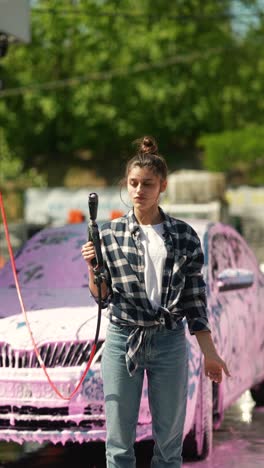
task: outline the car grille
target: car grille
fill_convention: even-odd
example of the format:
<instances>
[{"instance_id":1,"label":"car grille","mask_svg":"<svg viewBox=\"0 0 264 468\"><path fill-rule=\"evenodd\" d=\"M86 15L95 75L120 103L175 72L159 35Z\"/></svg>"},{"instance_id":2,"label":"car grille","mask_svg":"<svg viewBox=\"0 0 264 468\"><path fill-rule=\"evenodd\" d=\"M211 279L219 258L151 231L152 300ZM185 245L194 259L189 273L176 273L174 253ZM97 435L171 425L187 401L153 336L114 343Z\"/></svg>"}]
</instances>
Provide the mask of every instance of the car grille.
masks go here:
<instances>
[{"instance_id":1,"label":"car grille","mask_svg":"<svg viewBox=\"0 0 264 468\"><path fill-rule=\"evenodd\" d=\"M38 350L45 366L50 368L59 367L63 367L80 366L89 360L91 349L91 342L57 342L55 343L50 343L40 346ZM34 350L26 351L28 350L14 350L8 343L0 343L0 368L39 368L40 365ZM97 344L97 352L102 345L102 342Z\"/></svg>"}]
</instances>

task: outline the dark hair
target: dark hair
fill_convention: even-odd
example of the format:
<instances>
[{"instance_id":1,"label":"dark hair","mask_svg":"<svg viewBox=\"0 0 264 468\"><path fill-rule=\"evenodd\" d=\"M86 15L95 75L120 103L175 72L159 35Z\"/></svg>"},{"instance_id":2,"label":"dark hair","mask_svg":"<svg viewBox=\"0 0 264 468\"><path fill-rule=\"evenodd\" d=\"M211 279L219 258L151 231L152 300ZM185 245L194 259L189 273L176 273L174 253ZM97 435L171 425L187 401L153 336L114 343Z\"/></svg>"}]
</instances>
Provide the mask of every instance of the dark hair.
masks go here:
<instances>
[{"instance_id":1,"label":"dark hair","mask_svg":"<svg viewBox=\"0 0 264 468\"><path fill-rule=\"evenodd\" d=\"M154 138L150 136L145 136L141 138L134 141L133 143L137 145L137 153L127 162L126 166L125 177L127 178L129 173L131 169L137 166L141 168L148 168L152 170L154 174L160 176L162 180L166 180L168 173L168 168L165 159L158 152L158 147L156 142Z\"/></svg>"}]
</instances>

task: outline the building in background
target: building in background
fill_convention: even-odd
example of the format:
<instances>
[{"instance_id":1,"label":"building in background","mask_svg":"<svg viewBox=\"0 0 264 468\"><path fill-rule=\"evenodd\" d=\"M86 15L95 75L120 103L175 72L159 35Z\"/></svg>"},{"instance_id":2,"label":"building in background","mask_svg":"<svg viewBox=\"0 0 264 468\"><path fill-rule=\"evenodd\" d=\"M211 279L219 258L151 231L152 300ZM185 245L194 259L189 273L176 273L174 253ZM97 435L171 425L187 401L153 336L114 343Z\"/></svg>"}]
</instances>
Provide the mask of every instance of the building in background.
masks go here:
<instances>
[{"instance_id":1,"label":"building in background","mask_svg":"<svg viewBox=\"0 0 264 468\"><path fill-rule=\"evenodd\" d=\"M180 218L207 219L211 221L216 221L229 222L228 210L228 206L225 195L226 189L226 179L224 174L219 172L214 173L200 170L181 170L171 173L168 177L168 184L167 189L162 198L162 206L164 210L173 216Z\"/></svg>"},{"instance_id":2,"label":"building in background","mask_svg":"<svg viewBox=\"0 0 264 468\"><path fill-rule=\"evenodd\" d=\"M229 188L226 193L226 195L229 205L229 210L231 218L239 220L240 229L244 237L253 250L264 272L264 186L260 187L241 186L236 188Z\"/></svg>"}]
</instances>

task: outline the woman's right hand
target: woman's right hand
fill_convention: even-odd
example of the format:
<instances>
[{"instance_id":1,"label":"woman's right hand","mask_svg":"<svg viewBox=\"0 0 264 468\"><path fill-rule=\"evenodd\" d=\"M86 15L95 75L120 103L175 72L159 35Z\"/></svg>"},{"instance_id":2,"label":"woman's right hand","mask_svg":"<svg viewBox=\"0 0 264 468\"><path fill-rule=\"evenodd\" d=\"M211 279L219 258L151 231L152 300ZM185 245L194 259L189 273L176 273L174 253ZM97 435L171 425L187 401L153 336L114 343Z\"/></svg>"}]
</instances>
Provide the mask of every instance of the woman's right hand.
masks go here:
<instances>
[{"instance_id":1,"label":"woman's right hand","mask_svg":"<svg viewBox=\"0 0 264 468\"><path fill-rule=\"evenodd\" d=\"M83 245L82 246L81 252L84 260L85 260L90 267L92 267L92 260L96 258L96 256L93 242L91 241L89 241Z\"/></svg>"}]
</instances>

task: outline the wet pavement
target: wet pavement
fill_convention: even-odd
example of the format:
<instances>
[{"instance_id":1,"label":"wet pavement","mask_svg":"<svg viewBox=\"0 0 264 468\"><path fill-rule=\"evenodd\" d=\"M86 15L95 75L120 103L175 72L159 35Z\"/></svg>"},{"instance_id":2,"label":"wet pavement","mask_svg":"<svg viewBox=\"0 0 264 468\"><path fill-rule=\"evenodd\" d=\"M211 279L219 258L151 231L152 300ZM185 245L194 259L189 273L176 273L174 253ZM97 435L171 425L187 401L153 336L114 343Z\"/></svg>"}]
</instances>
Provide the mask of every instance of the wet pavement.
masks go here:
<instances>
[{"instance_id":1,"label":"wet pavement","mask_svg":"<svg viewBox=\"0 0 264 468\"><path fill-rule=\"evenodd\" d=\"M214 438L213 451L211 457L204 461L192 463L184 463L183 468L264 468L264 407L260 408L256 408L248 390L225 414L225 417L220 429L214 433Z\"/></svg>"},{"instance_id":2,"label":"wet pavement","mask_svg":"<svg viewBox=\"0 0 264 468\"><path fill-rule=\"evenodd\" d=\"M226 413L221 428L214 435L214 445L211 457L203 461L188 462L184 461L183 468L264 468L264 407L260 408L255 407L249 391L245 393ZM15 468L64 468L69 466L81 468L101 468L105 467L104 444L72 444L65 447L48 445L33 453L25 454L33 448L29 445L23 447L16 445L0 443L0 467ZM150 462L152 447L152 443L143 443L136 446L137 461L137 468L146 468L150 466Z\"/></svg>"}]
</instances>

